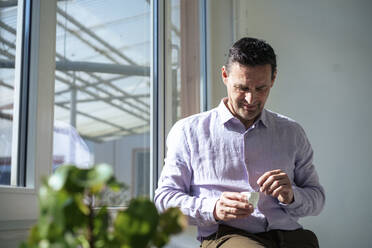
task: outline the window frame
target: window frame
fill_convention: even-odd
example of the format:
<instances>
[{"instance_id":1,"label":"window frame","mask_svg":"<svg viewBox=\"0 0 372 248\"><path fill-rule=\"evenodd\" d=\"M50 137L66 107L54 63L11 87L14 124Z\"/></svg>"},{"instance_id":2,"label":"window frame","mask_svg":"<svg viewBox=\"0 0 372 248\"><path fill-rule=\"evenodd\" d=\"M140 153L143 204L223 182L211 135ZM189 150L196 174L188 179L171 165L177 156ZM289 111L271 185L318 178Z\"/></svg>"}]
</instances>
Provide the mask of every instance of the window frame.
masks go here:
<instances>
[{"instance_id":1,"label":"window frame","mask_svg":"<svg viewBox=\"0 0 372 248\"><path fill-rule=\"evenodd\" d=\"M58 0L18 0L18 6L17 27L15 73L14 123L18 123L20 119L19 113L20 95L21 76L22 70L22 39L23 28L22 26L24 18L23 10L26 3L30 3L31 12L31 29L29 57L24 63L29 64L28 85L29 96L28 101L27 131L23 133L24 137L21 139L19 130L14 130L13 141L20 140L26 144L23 152L27 151L24 158L27 164L27 173L24 179L26 184L25 187L13 186L0 186L0 197L3 201L0 205L0 230L19 229L24 229L31 225L36 219L38 215L38 203L37 194L42 176L50 175L52 159L53 113L53 105L55 57L56 1ZM12 159L18 165L18 158L16 152L18 149L18 142L13 142L12 147Z\"/></svg>"},{"instance_id":2,"label":"window frame","mask_svg":"<svg viewBox=\"0 0 372 248\"><path fill-rule=\"evenodd\" d=\"M164 126L165 121L164 80L165 69L164 52L165 41L164 40L164 14L165 10L164 3L165 0L151 0L151 16L152 24L151 35L152 39L151 41L152 47L151 56L152 54L151 65L151 103L150 144L150 199L154 199L154 193L157 187L158 180L161 170L164 157Z\"/></svg>"},{"instance_id":3,"label":"window frame","mask_svg":"<svg viewBox=\"0 0 372 248\"><path fill-rule=\"evenodd\" d=\"M21 31L19 35L17 35L17 45L21 44L21 49L16 50L17 52L16 61L18 58L18 67L15 68L15 73L19 76L19 80L14 81L16 85L15 90L15 101L18 105L18 108L14 108L14 113L17 113L17 117L13 123L13 135L18 138L13 140L14 144L12 153L11 174L11 186L26 187L26 168L28 120L29 79L30 73L30 55L32 15L32 11L31 7L32 1L28 0L23 2L22 15Z\"/></svg>"}]
</instances>

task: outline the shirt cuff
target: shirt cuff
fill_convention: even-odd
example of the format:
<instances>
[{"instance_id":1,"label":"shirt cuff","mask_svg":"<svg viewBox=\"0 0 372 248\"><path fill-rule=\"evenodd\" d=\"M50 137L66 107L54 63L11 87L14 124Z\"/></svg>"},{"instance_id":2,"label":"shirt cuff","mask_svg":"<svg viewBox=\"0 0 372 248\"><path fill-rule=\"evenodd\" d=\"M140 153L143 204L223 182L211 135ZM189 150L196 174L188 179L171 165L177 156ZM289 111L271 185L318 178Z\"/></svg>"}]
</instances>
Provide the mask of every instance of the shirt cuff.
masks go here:
<instances>
[{"instance_id":1,"label":"shirt cuff","mask_svg":"<svg viewBox=\"0 0 372 248\"><path fill-rule=\"evenodd\" d=\"M210 199L205 199L203 204L205 204L203 208L203 214L208 223L215 224L219 223L215 220L214 215L215 214L213 214L216 203L219 198L208 198Z\"/></svg>"},{"instance_id":2,"label":"shirt cuff","mask_svg":"<svg viewBox=\"0 0 372 248\"><path fill-rule=\"evenodd\" d=\"M284 208L289 209L293 209L297 208L302 205L302 200L303 202L302 196L299 191L299 188L295 186L292 186L292 188L294 195L294 199L292 203L288 204L283 203L279 202L279 206L280 205Z\"/></svg>"}]
</instances>

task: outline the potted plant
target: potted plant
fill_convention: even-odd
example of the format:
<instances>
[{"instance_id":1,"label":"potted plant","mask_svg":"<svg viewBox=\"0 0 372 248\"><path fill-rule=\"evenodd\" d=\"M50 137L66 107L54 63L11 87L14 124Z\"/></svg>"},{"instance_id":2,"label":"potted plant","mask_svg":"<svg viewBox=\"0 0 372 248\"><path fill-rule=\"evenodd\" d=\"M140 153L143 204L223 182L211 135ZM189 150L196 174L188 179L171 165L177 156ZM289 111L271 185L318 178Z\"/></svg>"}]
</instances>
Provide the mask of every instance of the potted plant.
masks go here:
<instances>
[{"instance_id":1,"label":"potted plant","mask_svg":"<svg viewBox=\"0 0 372 248\"><path fill-rule=\"evenodd\" d=\"M20 248L31 248L35 247L46 248L73 248L77 247L88 248L134 248L163 247L169 240L171 235L181 232L186 224L186 219L178 208L171 208L163 213L159 214L155 206L149 199L143 198L132 199L127 208L118 211L113 218L106 206L94 207L94 200L101 197L103 191L108 189L119 191L124 187L114 179L112 167L106 164L99 164L89 169L80 169L72 165L65 165L58 168L52 176L43 180L39 193L40 216L37 223L31 230L27 241L21 244Z\"/></svg>"}]
</instances>

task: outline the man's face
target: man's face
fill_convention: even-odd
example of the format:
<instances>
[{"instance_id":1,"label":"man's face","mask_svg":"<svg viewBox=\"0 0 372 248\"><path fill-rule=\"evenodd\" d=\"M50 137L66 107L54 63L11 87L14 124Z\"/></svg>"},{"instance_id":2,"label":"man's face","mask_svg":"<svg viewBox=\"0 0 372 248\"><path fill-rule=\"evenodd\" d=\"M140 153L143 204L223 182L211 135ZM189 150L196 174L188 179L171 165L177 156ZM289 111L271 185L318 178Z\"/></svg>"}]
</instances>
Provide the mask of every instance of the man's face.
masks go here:
<instances>
[{"instance_id":1,"label":"man's face","mask_svg":"<svg viewBox=\"0 0 372 248\"><path fill-rule=\"evenodd\" d=\"M275 80L276 72L272 79L271 66L269 64L251 67L252 66L245 66L238 63L231 63L229 72L228 73L225 67L222 67L222 79L227 88L228 98L227 105L232 114L240 120L247 128L253 124L263 109L271 88Z\"/></svg>"}]
</instances>

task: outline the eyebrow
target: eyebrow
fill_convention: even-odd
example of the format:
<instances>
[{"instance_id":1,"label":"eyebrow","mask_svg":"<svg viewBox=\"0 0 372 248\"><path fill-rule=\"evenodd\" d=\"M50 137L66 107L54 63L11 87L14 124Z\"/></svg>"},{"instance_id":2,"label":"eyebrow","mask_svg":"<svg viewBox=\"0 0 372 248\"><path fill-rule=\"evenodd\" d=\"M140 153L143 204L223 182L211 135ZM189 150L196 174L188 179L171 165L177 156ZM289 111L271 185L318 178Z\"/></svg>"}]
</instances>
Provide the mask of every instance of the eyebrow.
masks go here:
<instances>
[{"instance_id":1,"label":"eyebrow","mask_svg":"<svg viewBox=\"0 0 372 248\"><path fill-rule=\"evenodd\" d=\"M248 88L248 89L251 87L241 84L238 83L234 84L234 87L244 88ZM254 88L258 89L256 88L261 88L268 87L268 84L265 84L257 86Z\"/></svg>"}]
</instances>

